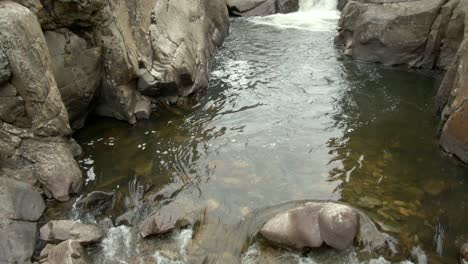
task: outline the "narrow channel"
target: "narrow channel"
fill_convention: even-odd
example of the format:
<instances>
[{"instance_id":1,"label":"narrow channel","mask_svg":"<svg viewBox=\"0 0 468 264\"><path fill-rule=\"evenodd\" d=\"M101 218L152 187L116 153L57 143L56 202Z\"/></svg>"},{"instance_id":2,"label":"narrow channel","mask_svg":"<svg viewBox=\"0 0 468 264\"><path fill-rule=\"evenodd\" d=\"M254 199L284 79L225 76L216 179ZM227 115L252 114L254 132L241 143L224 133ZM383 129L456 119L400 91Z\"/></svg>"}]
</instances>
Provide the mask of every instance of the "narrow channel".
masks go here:
<instances>
[{"instance_id":1,"label":"narrow channel","mask_svg":"<svg viewBox=\"0 0 468 264\"><path fill-rule=\"evenodd\" d=\"M105 217L115 218L129 210L128 197L135 197L139 189L147 190L145 197L155 193L169 192L168 202L205 208L203 219L200 224L154 240L133 244L134 231L126 227L112 228L100 248L93 249L95 263L145 263L152 256L157 263L229 263L237 261L246 263L361 263L355 248L342 253L316 252L296 254L281 250L276 250L244 233L240 227L251 212L288 201L307 199L342 201L365 211L382 229L398 238L403 251L420 246L427 255L444 263L456 263L457 250L452 242L465 239L462 235L468 233L465 210L459 210L461 204L468 200L467 170L442 154L434 140L437 122L434 116L434 98L440 79L431 72L417 71L353 61L345 57L334 44L339 13L334 2L327 0L302 0L300 12L252 18L232 18L230 35L213 60L209 89L179 106L164 105L151 119L132 126L112 119L95 118L75 135L85 153L80 163L87 176L85 191L115 191L118 198L112 209L104 212L85 213L70 209L72 203L48 207L48 214L51 219L65 213L86 221L98 221ZM362 263L389 263L378 255ZM175 257L166 252L177 252ZM129 187L128 181L136 183Z\"/></svg>"}]
</instances>

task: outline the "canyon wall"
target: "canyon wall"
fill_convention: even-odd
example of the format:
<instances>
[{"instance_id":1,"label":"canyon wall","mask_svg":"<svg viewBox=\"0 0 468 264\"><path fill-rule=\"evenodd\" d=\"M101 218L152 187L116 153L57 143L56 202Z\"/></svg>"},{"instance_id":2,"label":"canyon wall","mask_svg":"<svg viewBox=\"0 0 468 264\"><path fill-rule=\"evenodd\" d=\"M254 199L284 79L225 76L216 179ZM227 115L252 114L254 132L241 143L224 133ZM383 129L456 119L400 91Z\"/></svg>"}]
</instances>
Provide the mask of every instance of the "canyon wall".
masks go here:
<instances>
[{"instance_id":1,"label":"canyon wall","mask_svg":"<svg viewBox=\"0 0 468 264\"><path fill-rule=\"evenodd\" d=\"M467 47L468 43L467 24L468 0L352 0L340 2L342 12L338 27L337 41L344 45L344 53L358 60L381 63L388 65L403 65L416 68L437 69L447 71L443 82L436 97L436 104L437 112L441 117L439 134L441 147L447 152L454 155L463 162L468 163L468 87L465 81L468 75L466 64L468 60Z\"/></svg>"},{"instance_id":2,"label":"canyon wall","mask_svg":"<svg viewBox=\"0 0 468 264\"><path fill-rule=\"evenodd\" d=\"M76 1L62 0L17 0L0 2L0 196L5 206L0 206L0 263L29 263L35 247L36 235L36 223L45 208L40 193L57 200L65 201L70 199L70 194L78 192L83 183L82 173L75 159L81 152L81 148L71 137L73 131L82 127L91 112L125 121L133 124L139 119L148 119L161 100L176 102L180 99L208 86L210 57L223 42L228 33L229 22L228 11L224 0L176 0L168 1L150 0L132 1L116 0ZM24 212L30 205L34 207L31 212Z\"/></svg>"}]
</instances>

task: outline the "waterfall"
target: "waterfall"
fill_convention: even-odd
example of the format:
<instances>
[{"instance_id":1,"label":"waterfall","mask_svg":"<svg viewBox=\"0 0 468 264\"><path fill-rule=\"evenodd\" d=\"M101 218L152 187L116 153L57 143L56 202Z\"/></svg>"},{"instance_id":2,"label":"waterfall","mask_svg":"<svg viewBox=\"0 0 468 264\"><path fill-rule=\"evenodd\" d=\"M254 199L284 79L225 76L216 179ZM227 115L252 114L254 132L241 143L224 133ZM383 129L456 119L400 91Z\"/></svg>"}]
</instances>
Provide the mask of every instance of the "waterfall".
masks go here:
<instances>
[{"instance_id":1,"label":"waterfall","mask_svg":"<svg viewBox=\"0 0 468 264\"><path fill-rule=\"evenodd\" d=\"M321 10L319 11L336 11L337 7L337 0L300 0L299 3L299 11L304 12Z\"/></svg>"},{"instance_id":2,"label":"waterfall","mask_svg":"<svg viewBox=\"0 0 468 264\"><path fill-rule=\"evenodd\" d=\"M256 17L247 19L255 23L278 27L281 28L291 28L312 31L332 31L336 30L337 21L340 13L337 9L337 0L299 0L299 11L294 13L286 14L278 14L262 17Z\"/></svg>"}]
</instances>

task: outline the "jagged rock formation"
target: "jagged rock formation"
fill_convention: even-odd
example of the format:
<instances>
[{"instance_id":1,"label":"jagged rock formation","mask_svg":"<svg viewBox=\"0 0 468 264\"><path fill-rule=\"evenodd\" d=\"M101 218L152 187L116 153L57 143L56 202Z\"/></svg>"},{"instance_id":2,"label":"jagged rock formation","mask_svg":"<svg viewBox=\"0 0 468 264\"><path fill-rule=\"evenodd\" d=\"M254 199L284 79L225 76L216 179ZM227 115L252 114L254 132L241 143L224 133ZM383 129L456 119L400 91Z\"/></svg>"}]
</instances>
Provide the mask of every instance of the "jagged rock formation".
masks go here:
<instances>
[{"instance_id":1,"label":"jagged rock formation","mask_svg":"<svg viewBox=\"0 0 468 264\"><path fill-rule=\"evenodd\" d=\"M226 0L229 10L231 15L236 16L262 16L274 14L279 13L289 13L294 12L299 10L299 0Z\"/></svg>"},{"instance_id":2,"label":"jagged rock formation","mask_svg":"<svg viewBox=\"0 0 468 264\"><path fill-rule=\"evenodd\" d=\"M412 67L448 70L436 98L437 111L441 115L440 144L444 150L455 155L464 162L468 164L468 144L467 101L468 89L464 81L467 75L465 64L468 60L466 48L468 41L466 16L468 8L468 1L462 0L352 0L345 3L339 23L339 31L337 39L345 45L345 54L360 60L383 63L389 65L405 65Z\"/></svg>"},{"instance_id":3,"label":"jagged rock formation","mask_svg":"<svg viewBox=\"0 0 468 264\"><path fill-rule=\"evenodd\" d=\"M208 1L196 1L180 0L170 2L153 0L137 1L108 0L88 1L17 0L13 1L2 1L0 5L0 161L0 174L34 184L38 183L43 186L46 194L59 200L67 200L70 193L77 192L81 185L81 173L72 153L73 141L68 141L73 129L82 127L88 114L95 109L97 113L133 123L138 119L148 118L155 103L163 97L168 97L173 101L207 87L209 74L209 60L216 47L220 46L228 32L228 12L224 0Z\"/></svg>"},{"instance_id":4,"label":"jagged rock formation","mask_svg":"<svg viewBox=\"0 0 468 264\"><path fill-rule=\"evenodd\" d=\"M210 57L228 33L229 21L227 5L224 0L178 0L168 1L146 0L139 1L109 0L83 1L55 0L0 0L0 179L23 182L27 186L38 186L46 196L62 201L70 200L70 194L78 192L82 184L82 174L75 158L82 150L71 137L73 130L82 127L88 115L92 112L133 123L140 119L148 118L158 101L169 99L173 102L208 86ZM33 219L12 216L11 207L0 207L0 262L28 263L34 249L37 229L36 222L43 210ZM7 190L16 190L12 184L0 181L0 197ZM24 192L8 192L7 199L18 200ZM62 244L72 253L81 250L70 244ZM49 262L57 259L53 253L47 257ZM68 253L58 259L68 259ZM37 192L38 200L42 203L41 195Z\"/></svg>"}]
</instances>

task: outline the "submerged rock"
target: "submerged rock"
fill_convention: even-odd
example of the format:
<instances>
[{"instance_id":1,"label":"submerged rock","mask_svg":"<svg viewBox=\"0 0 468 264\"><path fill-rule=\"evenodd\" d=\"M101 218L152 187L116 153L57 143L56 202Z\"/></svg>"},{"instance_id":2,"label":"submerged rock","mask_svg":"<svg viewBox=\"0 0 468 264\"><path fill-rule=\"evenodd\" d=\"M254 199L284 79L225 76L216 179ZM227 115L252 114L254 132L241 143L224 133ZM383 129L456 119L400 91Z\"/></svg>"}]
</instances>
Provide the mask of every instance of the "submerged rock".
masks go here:
<instances>
[{"instance_id":1,"label":"submerged rock","mask_svg":"<svg viewBox=\"0 0 468 264\"><path fill-rule=\"evenodd\" d=\"M97 225L91 224L85 224L77 221L69 220L58 220L54 221L51 221L45 225L40 229L40 239L45 240L43 241L53 242L69 240L74 240L80 243L92 243L101 241L104 235L101 229Z\"/></svg>"},{"instance_id":2,"label":"submerged rock","mask_svg":"<svg viewBox=\"0 0 468 264\"><path fill-rule=\"evenodd\" d=\"M49 244L43 249L40 255L40 263L43 264L86 264L90 263L89 258L86 252L81 244L77 241L71 240L67 240L57 245L53 245Z\"/></svg>"},{"instance_id":3,"label":"submerged rock","mask_svg":"<svg viewBox=\"0 0 468 264\"><path fill-rule=\"evenodd\" d=\"M94 192L89 193L84 197L77 200L76 205L76 206L80 208L89 209L98 208L98 210L103 210L108 207L112 205L115 193L111 192L94 191Z\"/></svg>"}]
</instances>

